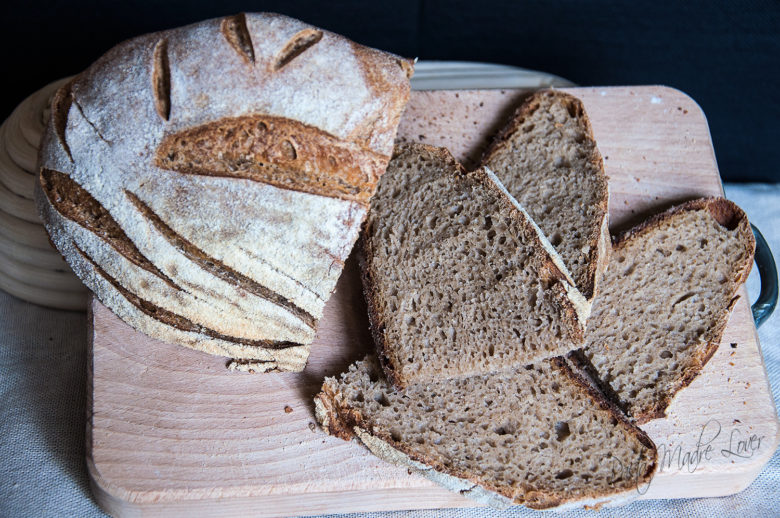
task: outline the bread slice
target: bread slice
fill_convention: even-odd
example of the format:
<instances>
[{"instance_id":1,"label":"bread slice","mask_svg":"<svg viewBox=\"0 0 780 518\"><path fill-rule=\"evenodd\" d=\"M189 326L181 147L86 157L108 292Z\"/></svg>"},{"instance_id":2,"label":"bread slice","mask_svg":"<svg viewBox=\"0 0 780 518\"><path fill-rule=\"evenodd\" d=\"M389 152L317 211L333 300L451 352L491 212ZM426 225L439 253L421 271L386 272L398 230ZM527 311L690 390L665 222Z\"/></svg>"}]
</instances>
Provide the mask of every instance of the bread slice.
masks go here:
<instances>
[{"instance_id":1,"label":"bread slice","mask_svg":"<svg viewBox=\"0 0 780 518\"><path fill-rule=\"evenodd\" d=\"M445 149L418 144L399 146L380 183L367 218L363 237L361 269L374 340L388 377L396 386L451 377L491 372L531 363L539 359L563 354L581 345L587 308L583 298L572 284L560 259L530 218L486 168L467 173Z\"/></svg>"},{"instance_id":2,"label":"bread slice","mask_svg":"<svg viewBox=\"0 0 780 518\"><path fill-rule=\"evenodd\" d=\"M649 484L656 468L657 454L655 446L646 434L628 421L622 413L568 367L562 358L554 358L504 374L477 376L415 385L397 392L383 377L375 359L370 357L353 365L339 378L327 378L315 402L316 417L326 432L346 440L356 436L375 454L385 460L408 467L451 490L495 507L520 504L539 510L564 505L599 505L632 499Z\"/></svg>"},{"instance_id":3,"label":"bread slice","mask_svg":"<svg viewBox=\"0 0 780 518\"><path fill-rule=\"evenodd\" d=\"M607 267L610 248L610 237L608 227L608 205L609 195L607 179L589 120L581 101L572 95L555 91L543 91L531 95L520 107L486 152L482 164L489 167L538 224L563 259L581 293L591 302L597 292L600 279Z\"/></svg>"},{"instance_id":4,"label":"bread slice","mask_svg":"<svg viewBox=\"0 0 780 518\"><path fill-rule=\"evenodd\" d=\"M343 37L287 17L268 13L251 13L226 17L135 38L118 45L57 92L40 152L40 184L36 196L40 214L55 246L98 298L125 322L155 338L252 363L254 370L300 371L304 366L318 321L356 239L378 180L389 161L400 116L409 96L411 61L356 44Z\"/></svg>"},{"instance_id":5,"label":"bread slice","mask_svg":"<svg viewBox=\"0 0 780 518\"><path fill-rule=\"evenodd\" d=\"M606 389L615 396L623 408L640 423L663 416L674 395L693 380L717 349L731 310L738 297L737 290L746 280L752 265L755 242L746 214L733 203L721 198L704 198L682 204L656 216L619 237L615 243L611 262L588 324L584 354Z\"/></svg>"}]
</instances>

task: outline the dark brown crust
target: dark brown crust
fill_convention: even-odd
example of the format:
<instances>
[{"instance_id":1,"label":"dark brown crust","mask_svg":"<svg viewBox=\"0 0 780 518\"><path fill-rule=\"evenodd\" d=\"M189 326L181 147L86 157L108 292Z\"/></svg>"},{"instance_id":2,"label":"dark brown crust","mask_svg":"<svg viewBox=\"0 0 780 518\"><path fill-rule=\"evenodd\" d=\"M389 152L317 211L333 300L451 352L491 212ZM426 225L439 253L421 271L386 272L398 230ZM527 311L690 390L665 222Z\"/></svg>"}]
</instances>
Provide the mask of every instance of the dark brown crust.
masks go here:
<instances>
[{"instance_id":1,"label":"dark brown crust","mask_svg":"<svg viewBox=\"0 0 780 518\"><path fill-rule=\"evenodd\" d=\"M227 17L223 19L220 25L220 29L228 42L247 63L252 64L255 62L254 50L250 35L246 23L246 16L244 12L239 14Z\"/></svg>"},{"instance_id":2,"label":"dark brown crust","mask_svg":"<svg viewBox=\"0 0 780 518\"><path fill-rule=\"evenodd\" d=\"M293 190L354 201L366 204L374 193L379 178L385 171L389 158L357 144L345 141L322 130L291 119L266 115L257 114L217 120L164 137L155 154L155 166L186 174L243 178Z\"/></svg>"},{"instance_id":3,"label":"dark brown crust","mask_svg":"<svg viewBox=\"0 0 780 518\"><path fill-rule=\"evenodd\" d=\"M165 283L177 290L181 289L142 254L111 215L93 196L70 177L64 173L42 167L39 178L40 186L48 201L56 210L59 214L85 228L101 239L135 265L162 279Z\"/></svg>"},{"instance_id":4,"label":"dark brown crust","mask_svg":"<svg viewBox=\"0 0 780 518\"><path fill-rule=\"evenodd\" d=\"M623 403L617 394L608 383L604 382L599 375L596 369L587 357L582 349L577 349L567 354L566 359L570 361L574 368L578 370L580 375L584 378L591 381L593 386L626 415L629 415L624 401Z\"/></svg>"},{"instance_id":5,"label":"dark brown crust","mask_svg":"<svg viewBox=\"0 0 780 518\"><path fill-rule=\"evenodd\" d=\"M163 221L161 217L132 192L125 190L125 193L133 204L169 243L195 264L210 274L259 297L263 298L293 314L312 330L316 325L316 318L308 312L280 294L235 270L217 259L207 254L189 241L177 233Z\"/></svg>"},{"instance_id":6,"label":"dark brown crust","mask_svg":"<svg viewBox=\"0 0 780 518\"><path fill-rule=\"evenodd\" d=\"M130 303L139 310L149 317L164 324L182 331L202 334L217 339L254 347L259 347L271 350L281 350L301 346L301 344L292 342L265 340L250 340L226 335L191 321L187 318L160 307L142 298L123 286L120 282L108 273L74 242L73 246L79 254L95 271Z\"/></svg>"},{"instance_id":7,"label":"dark brown crust","mask_svg":"<svg viewBox=\"0 0 780 518\"><path fill-rule=\"evenodd\" d=\"M392 436L376 429L359 411L353 408L329 385L330 380L326 380L321 391L315 398L319 400L327 414L327 432L344 440L351 440L354 435L353 429L357 426L414 460L430 467L435 471L468 481L511 500L515 503L534 509L551 509L572 500L564 496L548 493L528 485L522 485L524 494L519 497L509 488L486 484L473 474L450 468L441 464L434 459L421 455L405 444L393 440ZM632 423L621 410L588 383L581 375L570 368L563 357L554 357L547 361L573 383L602 410L609 413L617 425L622 427L653 453L653 459L636 478L637 486L651 482L657 466L657 448L648 435ZM583 499L608 497L611 493L584 495Z\"/></svg>"},{"instance_id":8,"label":"dark brown crust","mask_svg":"<svg viewBox=\"0 0 780 518\"><path fill-rule=\"evenodd\" d=\"M330 389L327 378L319 394L315 396L315 400L319 400L326 412L328 419L326 431L328 434L339 438L346 441L351 440L354 436L354 426L363 421L362 416L360 412L346 405L342 405L337 393Z\"/></svg>"},{"instance_id":9,"label":"dark brown crust","mask_svg":"<svg viewBox=\"0 0 780 518\"><path fill-rule=\"evenodd\" d=\"M685 370L682 376L665 396L654 404L652 408L643 409L633 415L637 422L642 424L654 419L665 417L665 412L675 395L693 381L718 349L732 309L738 298L736 291L747 279L750 272L755 251L755 239L744 211L731 201L718 197L706 197L692 200L673 207L649 218L639 225L620 234L615 240L612 252L619 252L630 241L643 238L647 234L673 219L677 215L685 212L707 210L723 226L729 230L738 229L745 253L745 262L737 269L733 280L735 288L731 301L716 324L708 329L704 337L705 343L704 347L693 359L692 365Z\"/></svg>"},{"instance_id":10,"label":"dark brown crust","mask_svg":"<svg viewBox=\"0 0 780 518\"><path fill-rule=\"evenodd\" d=\"M380 294L377 289L372 266L374 253L369 240L366 236L372 234L371 219L367 217L358 244L358 257L364 294L367 306L371 331L379 362L389 382L398 390L407 386L409 380L403 378L397 368L398 361L385 338L385 320L380 309ZM396 146L393 155L393 160L405 153L427 154L452 168L452 175L465 177L485 186L493 193L504 210L508 211L513 220L532 236L536 236L536 231L505 194L490 178L482 168L469 173L458 163L447 149L418 143ZM545 258L540 266L540 277L552 291L555 303L563 317L563 324L569 331L569 336L575 347L584 341L584 324L579 321L577 313L567 294L564 284L568 284L567 278L548 256L547 252L541 244L534 242L534 248L540 256Z\"/></svg>"},{"instance_id":11,"label":"dark brown crust","mask_svg":"<svg viewBox=\"0 0 780 518\"><path fill-rule=\"evenodd\" d=\"M571 116L580 122L589 139L595 143L588 161L601 172L599 184L599 211L602 216L600 220L608 215L608 184L601 155L595 142L595 138L591 124L582 102L577 98L569 94L553 90L544 90L535 93L528 97L517 109L508 123L494 138L484 153L480 164L484 165L495 155L511 144L511 140L516 131L520 128L526 117L533 113L538 109L544 97L556 97L558 102L566 106ZM575 279L577 287L587 300L592 300L597 293L598 278L603 272L598 272L598 246L601 235L600 228L591 230L588 240L590 247L588 258L587 275L581 279Z\"/></svg>"}]
</instances>

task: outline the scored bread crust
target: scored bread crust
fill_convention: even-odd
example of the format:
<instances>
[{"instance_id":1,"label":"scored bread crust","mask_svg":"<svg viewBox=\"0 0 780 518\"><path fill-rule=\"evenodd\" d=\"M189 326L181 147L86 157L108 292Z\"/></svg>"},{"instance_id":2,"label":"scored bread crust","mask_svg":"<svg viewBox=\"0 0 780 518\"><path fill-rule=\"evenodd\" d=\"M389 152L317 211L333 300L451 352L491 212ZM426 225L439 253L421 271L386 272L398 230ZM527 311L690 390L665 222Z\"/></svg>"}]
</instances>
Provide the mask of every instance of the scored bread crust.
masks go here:
<instances>
[{"instance_id":1,"label":"scored bread crust","mask_svg":"<svg viewBox=\"0 0 780 518\"><path fill-rule=\"evenodd\" d=\"M613 251L617 253L633 240L640 239L657 229L680 214L692 211L707 210L723 226L729 229L738 229L741 246L745 252L744 256L745 260L734 272L733 282L735 289L731 296L731 300L715 324L706 329L703 339L705 343L704 348L693 359L693 363L683 371L682 375L674 384L671 390L664 394L663 398L654 402L653 406L636 413L632 416L638 424L642 424L654 419L665 417L667 409L676 394L692 382L718 349L732 310L739 297L735 292L746 281L751 270L756 244L747 216L741 208L729 200L719 197L706 197L692 200L670 208L649 218L640 224L621 233L614 240Z\"/></svg>"},{"instance_id":2,"label":"scored bread crust","mask_svg":"<svg viewBox=\"0 0 780 518\"><path fill-rule=\"evenodd\" d=\"M339 392L336 378L326 378L321 391L314 399L316 419L327 434L349 441L355 436L376 455L386 461L407 467L444 487L485 504L500 508L518 504L534 509L564 508L585 505L592 506L613 505L633 500L639 494L631 495L635 488L613 493L592 493L581 499L573 499L564 494L553 494L545 490L523 488L524 492L518 495L506 487L499 487L481 482L476 475L445 466L433 459L415 452L414 448L394 440L390 434L375 428L372 424L370 418L351 406ZM644 471L636 477L637 487L650 483L657 467L657 451L654 443L646 433L634 425L614 403L608 400L578 373L570 368L562 356L547 360L600 409L609 413L617 425L623 427L643 445L653 451L653 462L644 467Z\"/></svg>"},{"instance_id":3,"label":"scored bread crust","mask_svg":"<svg viewBox=\"0 0 780 518\"><path fill-rule=\"evenodd\" d=\"M392 158L395 159L405 153L414 153L428 156L444 164L453 174L469 177L484 185L495 194L504 209L508 210L514 223L530 231L538 237L538 241L530 244L544 258L540 274L546 282L550 283L554 301L562 318L563 326L567 328L574 342L581 343L584 339L584 330L590 311L590 305L573 285L571 277L558 254L538 227L526 212L506 190L492 172L485 168L468 172L457 162L448 149L419 143L397 145ZM404 388L410 381L401 377L396 367L398 361L385 338L385 318L380 308L380 295L375 276L383 274L372 268L373 250L365 234L370 231L365 223L363 232L358 241L358 260L364 295L367 305L370 328L380 365L391 384L397 388Z\"/></svg>"},{"instance_id":4,"label":"scored bread crust","mask_svg":"<svg viewBox=\"0 0 780 518\"><path fill-rule=\"evenodd\" d=\"M598 294L598 284L608 266L611 249L611 241L609 229L609 184L604 168L603 159L595 144L587 159L599 173L597 180L597 190L599 222L598 226L588 230L587 241L590 247L587 257L586 276L575 285L590 303ZM512 144L511 140L528 116L537 110L544 97L554 97L558 103L571 105L577 114L577 118L589 139L595 143L595 138L590 120L581 100L569 94L553 90L543 90L533 94L517 109L508 123L497 134L484 153L480 164L487 164L491 159L507 150Z\"/></svg>"},{"instance_id":5,"label":"scored bread crust","mask_svg":"<svg viewBox=\"0 0 780 518\"><path fill-rule=\"evenodd\" d=\"M36 203L52 242L89 288L124 321L152 337L262 365L261 370L302 370L323 309L355 240L377 182L389 160L400 115L408 98L412 61L361 46L334 34L278 14L241 14L138 37L116 46L57 92L39 155L40 181L36 188Z\"/></svg>"}]
</instances>

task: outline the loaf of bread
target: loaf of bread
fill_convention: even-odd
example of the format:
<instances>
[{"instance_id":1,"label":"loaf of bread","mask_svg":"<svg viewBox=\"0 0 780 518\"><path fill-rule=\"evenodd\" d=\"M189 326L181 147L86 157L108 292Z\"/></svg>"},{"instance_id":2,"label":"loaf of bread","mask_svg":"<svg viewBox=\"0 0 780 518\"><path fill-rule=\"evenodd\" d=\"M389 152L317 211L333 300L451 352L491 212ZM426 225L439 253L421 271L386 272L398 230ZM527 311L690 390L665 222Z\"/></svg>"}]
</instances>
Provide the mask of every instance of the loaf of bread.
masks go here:
<instances>
[{"instance_id":1,"label":"loaf of bread","mask_svg":"<svg viewBox=\"0 0 780 518\"><path fill-rule=\"evenodd\" d=\"M606 392L617 399L619 405L640 423L663 416L674 395L694 379L717 349L740 287L746 280L752 266L755 240L745 213L733 203L721 198L706 198L690 201L660 214L620 236L615 243L611 261L587 327L584 367L595 374Z\"/></svg>"},{"instance_id":2,"label":"loaf of bread","mask_svg":"<svg viewBox=\"0 0 780 518\"><path fill-rule=\"evenodd\" d=\"M495 507L522 504L538 510L560 506L615 504L635 498L649 484L657 465L657 450L648 436L625 418L622 413L568 367L563 358L554 358L504 374L485 375L414 385L398 392L385 380L375 359L370 357L353 365L339 378L327 378L315 402L316 417L327 433L348 440L356 436L377 456L421 474L451 490Z\"/></svg>"},{"instance_id":3,"label":"loaf of bread","mask_svg":"<svg viewBox=\"0 0 780 518\"><path fill-rule=\"evenodd\" d=\"M373 337L389 380L399 388L411 383L504 370L565 353L581 346L589 306L574 286L560 258L539 229L487 168L466 173L446 149L417 144L398 146L374 198L361 241L362 259L361 267Z\"/></svg>"},{"instance_id":4,"label":"loaf of bread","mask_svg":"<svg viewBox=\"0 0 780 518\"><path fill-rule=\"evenodd\" d=\"M594 298L601 277L606 269L611 246L608 225L608 209L609 195L607 179L589 120L581 101L572 95L554 91L543 91L531 95L517 110L507 125L498 135L484 156L482 163L491 169L510 192L538 224L563 259L581 293L591 302Z\"/></svg>"},{"instance_id":5,"label":"loaf of bread","mask_svg":"<svg viewBox=\"0 0 780 518\"><path fill-rule=\"evenodd\" d=\"M40 154L39 210L52 241L87 286L120 318L150 336L252 364L255 371L303 369L318 321L352 247L379 179L389 161L400 115L408 99L412 62L396 56L361 46L342 37L276 14L242 14L136 38L117 46L57 92Z\"/></svg>"}]
</instances>

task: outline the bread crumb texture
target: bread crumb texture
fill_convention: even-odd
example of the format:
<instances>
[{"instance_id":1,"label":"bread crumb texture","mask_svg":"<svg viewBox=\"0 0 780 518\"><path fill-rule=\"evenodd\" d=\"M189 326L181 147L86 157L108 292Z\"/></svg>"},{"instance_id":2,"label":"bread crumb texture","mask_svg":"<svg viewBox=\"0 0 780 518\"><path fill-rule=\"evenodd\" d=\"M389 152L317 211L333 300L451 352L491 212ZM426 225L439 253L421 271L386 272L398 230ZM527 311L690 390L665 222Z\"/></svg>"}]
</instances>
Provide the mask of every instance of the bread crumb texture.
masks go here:
<instances>
[{"instance_id":1,"label":"bread crumb texture","mask_svg":"<svg viewBox=\"0 0 780 518\"><path fill-rule=\"evenodd\" d=\"M692 381L717 348L739 288L745 281L752 265L755 242L745 213L730 201L717 198L692 201L657 216L623 236L616 245L587 329L585 353L603 382L607 383L629 414L642 421L662 416L675 393Z\"/></svg>"},{"instance_id":2,"label":"bread crumb texture","mask_svg":"<svg viewBox=\"0 0 780 518\"><path fill-rule=\"evenodd\" d=\"M602 232L607 235L605 222L608 216L608 186L602 159L596 144L588 117L580 100L568 94L552 91L544 91L533 95L523 103L486 153L482 163L488 166L537 223L561 256L577 286L588 299L593 298L601 274L598 270L602 255L609 253L609 239L600 240Z\"/></svg>"},{"instance_id":3,"label":"bread crumb texture","mask_svg":"<svg viewBox=\"0 0 780 518\"><path fill-rule=\"evenodd\" d=\"M367 219L364 241L364 282L368 298L375 340L397 384L502 370L566 352L580 345L582 329L565 289L568 283L553 262L530 221L511 202L482 170L466 174L445 149L411 143L399 148L382 179Z\"/></svg>"},{"instance_id":4,"label":"bread crumb texture","mask_svg":"<svg viewBox=\"0 0 780 518\"><path fill-rule=\"evenodd\" d=\"M475 486L506 497L513 503L536 508L548 508L575 501L591 501L623 493L630 494L650 482L656 463L656 449L650 439L571 372L561 359L553 359L518 369L510 374L477 376L409 386L397 391L386 381L376 360L369 357L351 366L340 378L327 378L319 398L319 422L327 421L330 432L348 439L354 429L360 428L398 453L392 455L422 472L428 470L462 480L467 488Z\"/></svg>"}]
</instances>

